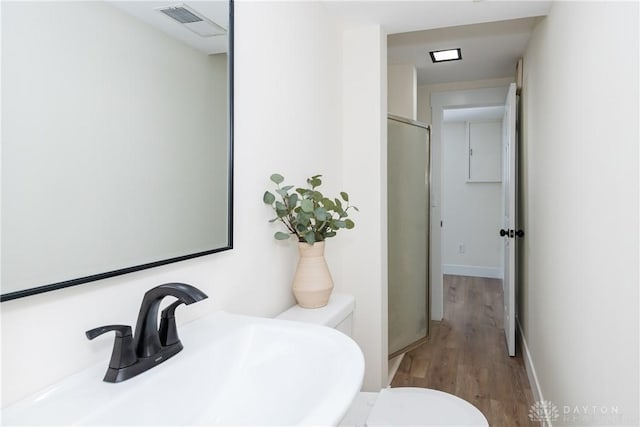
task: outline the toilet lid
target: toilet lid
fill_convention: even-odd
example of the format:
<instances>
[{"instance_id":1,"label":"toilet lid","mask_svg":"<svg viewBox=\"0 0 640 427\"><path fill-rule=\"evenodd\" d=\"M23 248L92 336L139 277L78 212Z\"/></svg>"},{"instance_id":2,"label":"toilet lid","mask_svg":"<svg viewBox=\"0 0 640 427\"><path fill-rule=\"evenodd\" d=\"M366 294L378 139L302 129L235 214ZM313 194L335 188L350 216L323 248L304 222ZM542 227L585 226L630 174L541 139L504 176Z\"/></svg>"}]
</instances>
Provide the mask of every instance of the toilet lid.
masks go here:
<instances>
[{"instance_id":1,"label":"toilet lid","mask_svg":"<svg viewBox=\"0 0 640 427\"><path fill-rule=\"evenodd\" d=\"M464 400L448 393L430 389L405 387L399 388L382 389L371 411L366 423L367 427L414 426L488 426L488 422L484 416L475 406Z\"/></svg>"}]
</instances>

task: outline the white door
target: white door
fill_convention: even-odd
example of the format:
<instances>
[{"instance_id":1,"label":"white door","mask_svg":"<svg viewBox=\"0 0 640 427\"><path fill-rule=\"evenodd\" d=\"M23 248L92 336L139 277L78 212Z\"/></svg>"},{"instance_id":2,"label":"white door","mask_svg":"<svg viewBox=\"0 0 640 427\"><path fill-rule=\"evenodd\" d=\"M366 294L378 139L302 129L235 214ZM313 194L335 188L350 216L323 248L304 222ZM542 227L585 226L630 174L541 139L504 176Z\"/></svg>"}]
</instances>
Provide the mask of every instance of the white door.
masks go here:
<instances>
[{"instance_id":1,"label":"white door","mask_svg":"<svg viewBox=\"0 0 640 427\"><path fill-rule=\"evenodd\" d=\"M504 240L503 284L504 304L504 326L509 356L515 356L516 342L515 320L516 300L515 296L516 280L516 226L516 193L517 161L516 118L516 85L511 83L505 103L505 111L503 121L503 136L502 140L503 156L503 175L502 179L503 193L503 228L499 231Z\"/></svg>"}]
</instances>

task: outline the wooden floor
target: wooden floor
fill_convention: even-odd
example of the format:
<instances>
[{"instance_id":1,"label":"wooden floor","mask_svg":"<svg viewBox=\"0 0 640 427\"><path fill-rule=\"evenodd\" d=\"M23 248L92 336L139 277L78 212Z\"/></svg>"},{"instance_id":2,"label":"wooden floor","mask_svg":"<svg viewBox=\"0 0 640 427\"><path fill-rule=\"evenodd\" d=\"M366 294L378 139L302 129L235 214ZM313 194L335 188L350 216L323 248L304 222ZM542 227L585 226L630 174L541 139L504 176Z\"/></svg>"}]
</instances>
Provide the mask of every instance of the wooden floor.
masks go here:
<instances>
[{"instance_id":1,"label":"wooden floor","mask_svg":"<svg viewBox=\"0 0 640 427\"><path fill-rule=\"evenodd\" d=\"M515 357L508 357L503 327L502 296L501 280L445 275L444 284L445 299L443 320L439 322L432 321L429 340L419 347L406 353L392 382L391 387L424 387L448 392L469 401L482 411L491 426L518 426L539 425L529 421L528 412L533 400L520 349Z\"/></svg>"}]
</instances>

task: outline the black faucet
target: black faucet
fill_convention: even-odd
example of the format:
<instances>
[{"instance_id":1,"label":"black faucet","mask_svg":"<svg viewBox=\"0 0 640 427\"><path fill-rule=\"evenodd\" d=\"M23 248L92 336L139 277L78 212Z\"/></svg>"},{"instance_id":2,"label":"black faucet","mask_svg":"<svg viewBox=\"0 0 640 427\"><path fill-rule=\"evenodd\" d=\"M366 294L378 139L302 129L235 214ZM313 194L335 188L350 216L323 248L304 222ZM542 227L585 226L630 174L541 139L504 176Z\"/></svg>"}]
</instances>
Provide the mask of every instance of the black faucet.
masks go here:
<instances>
[{"instance_id":1,"label":"black faucet","mask_svg":"<svg viewBox=\"0 0 640 427\"><path fill-rule=\"evenodd\" d=\"M109 367L104 378L105 382L120 382L139 374L161 363L181 351L183 347L178 337L175 321L175 309L182 304L189 305L208 297L203 292L193 286L182 283L167 283L153 288L146 292L142 301L136 325L135 337L132 337L130 325L111 325L99 327L86 332L87 338L92 339L104 333L112 330L116 332L116 338ZM178 299L162 311L162 317L159 331L157 327L159 305L165 296L172 296Z\"/></svg>"}]
</instances>

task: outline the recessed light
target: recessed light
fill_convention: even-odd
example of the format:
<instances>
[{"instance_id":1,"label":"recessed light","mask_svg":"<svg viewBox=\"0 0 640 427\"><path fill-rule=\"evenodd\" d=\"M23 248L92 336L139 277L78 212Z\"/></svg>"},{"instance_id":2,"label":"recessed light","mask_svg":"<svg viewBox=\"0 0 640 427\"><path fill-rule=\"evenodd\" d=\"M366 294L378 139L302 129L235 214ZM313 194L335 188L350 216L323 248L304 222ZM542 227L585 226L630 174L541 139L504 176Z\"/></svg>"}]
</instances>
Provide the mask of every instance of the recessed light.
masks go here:
<instances>
[{"instance_id":1,"label":"recessed light","mask_svg":"<svg viewBox=\"0 0 640 427\"><path fill-rule=\"evenodd\" d=\"M462 59L460 47L455 49L449 49L445 50L433 51L429 52L433 63L441 62L461 60Z\"/></svg>"}]
</instances>

